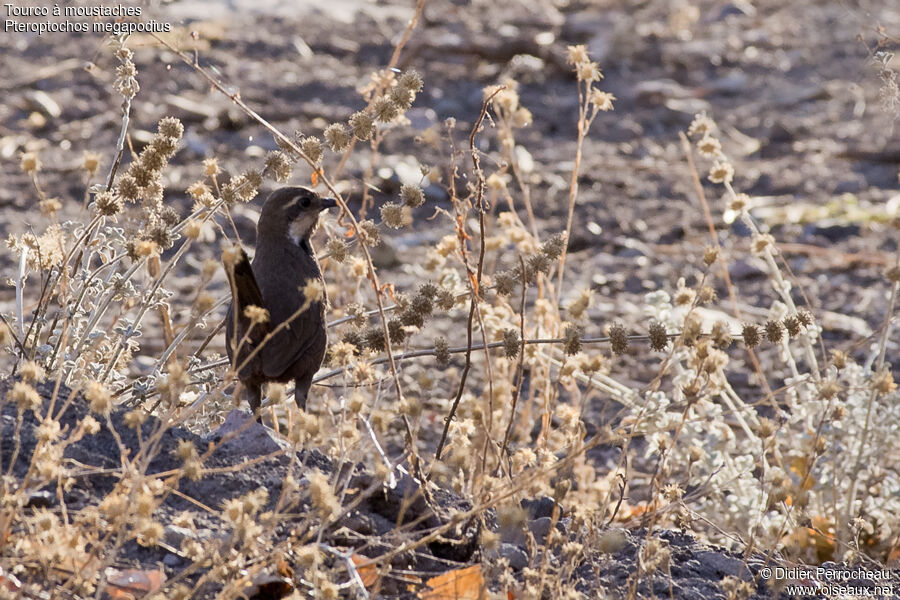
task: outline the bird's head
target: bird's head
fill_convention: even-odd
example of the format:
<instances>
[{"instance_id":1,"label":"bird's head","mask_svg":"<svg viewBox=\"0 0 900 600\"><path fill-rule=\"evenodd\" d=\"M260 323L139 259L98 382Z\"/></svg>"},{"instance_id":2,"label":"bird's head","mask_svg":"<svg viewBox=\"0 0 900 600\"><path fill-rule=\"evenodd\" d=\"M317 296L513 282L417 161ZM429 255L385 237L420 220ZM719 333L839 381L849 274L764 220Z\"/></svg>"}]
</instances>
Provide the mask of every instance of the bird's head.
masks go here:
<instances>
[{"instance_id":1,"label":"bird's head","mask_svg":"<svg viewBox=\"0 0 900 600\"><path fill-rule=\"evenodd\" d=\"M285 238L309 251L309 238L317 226L321 211L338 206L334 198L324 198L315 192L305 187L286 187L274 191L267 199L262 208L258 225L258 238L273 240Z\"/></svg>"}]
</instances>

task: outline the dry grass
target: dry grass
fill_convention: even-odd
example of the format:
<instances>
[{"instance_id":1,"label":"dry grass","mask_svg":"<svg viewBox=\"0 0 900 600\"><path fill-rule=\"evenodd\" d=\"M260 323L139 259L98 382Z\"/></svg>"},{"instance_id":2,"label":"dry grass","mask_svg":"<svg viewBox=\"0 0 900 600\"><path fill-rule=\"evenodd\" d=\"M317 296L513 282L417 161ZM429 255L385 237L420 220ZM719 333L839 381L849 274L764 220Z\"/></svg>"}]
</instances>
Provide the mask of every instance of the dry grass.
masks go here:
<instances>
[{"instance_id":1,"label":"dry grass","mask_svg":"<svg viewBox=\"0 0 900 600\"><path fill-rule=\"evenodd\" d=\"M578 135L566 219L555 232L538 230L528 183L517 166L516 133L532 119L511 80L485 90L482 115L459 115L474 125L462 131L451 119L428 136L446 150L447 163L422 172L421 186L405 185L396 199L381 206L379 224L367 214L375 208L369 189L383 140L398 129L424 83L413 70L394 71L413 21L386 68L376 73L363 95L365 108L314 136L286 136L233 94L231 100L270 131L281 148L240 173L224 178L213 156L204 163L205 178L186 187L194 206L186 216L164 203L167 162L179 149L183 128L176 118L163 118L153 139L121 169L117 159L101 185L95 155L83 159L88 204L83 221L57 221L58 202L42 192L40 157L31 153L21 156L21 169L30 175L47 226L12 240L10 249L19 259L16 314L3 315L2 339L14 376L3 402L16 407L17 429L32 410L42 432L24 480L10 477L17 453L5 458L0 523L3 568L21 578L83 597L99 593L124 544L132 540L149 547L161 543L164 525L153 514L182 478L203 478L205 450L185 443L178 451L184 467L165 476L146 473L155 446L167 428L218 422L233 405L234 366L208 350L209 334L221 319L227 299L207 290L220 265L207 263L185 305L166 285L198 244L229 246L236 236L231 207L254 200L263 181L286 182L298 164L314 170L313 182L339 199L341 217L326 223L322 259L332 306L329 353L310 402L315 413L298 411L279 387L270 388L264 415L293 451L317 448L339 463L362 463L383 482L402 476L402 469L462 495L472 505L444 527L402 543L396 553L411 551L447 533L456 523L491 512L502 527L481 534L491 589L520 589L524 597L573 593L569 578L587 546L601 544L610 523L647 526L647 542L627 595L636 596L638 582L668 561L650 533L661 528L685 528L704 539L749 551L771 551L814 564L830 559L880 566L897 557L900 402L886 354L900 277L896 265L884 275L889 294L873 360L864 365L828 348L813 310L796 302L795 283L765 225L751 216L749 198L734 186L734 171L711 115L698 115L683 139L688 156L683 169L692 176L711 233L699 283L646 294L647 331L627 332L611 314L605 324L588 320L589 291L563 307L567 239L576 215L583 144L599 111L611 110L615 99L603 91L600 70L583 47L568 48L578 101ZM270 489L212 507L230 526L227 542L202 544L188 535L177 552L192 564L159 591L160 597L192 597L214 581L222 598L238 597L250 574L276 570L287 560L320 597L336 597L349 587L371 588L369 564L388 565L391 553L357 565L345 550L314 543L274 542L271 533L288 504L263 514ZM123 445L119 484L98 505L76 512L23 509L32 493L48 486L65 489L72 479L62 451L83 436L93 435L118 404L129 408L125 423L136 428L152 413L161 423L136 455ZM371 257L381 238L416 225L413 209L429 201L421 189L433 182L446 188L450 202L433 208L444 237L406 267L426 282L416 289L399 289L381 275ZM522 527L521 499L548 495L566 507L579 538L532 539L537 560L516 582L493 553L504 527ZM772 294L757 307L769 316L758 323L738 311L741 292L727 278L727 264L742 256L718 240L707 193L724 196L726 224L738 219L752 232L751 253L764 263ZM345 481L310 471L302 493L314 510L305 517L313 541L348 511ZM117 157L125 155L131 103L141 82L124 37L112 47L120 62L115 85L124 102ZM360 211L351 210L337 183L360 145L368 145ZM775 351L779 362L748 398L729 383L735 369L760 374L758 350ZM654 356L656 375L637 385L624 383L616 355ZM615 420L588 437L589 398L596 394L618 405ZM91 413L73 430L61 431L53 416L69 401L88 402ZM585 453L601 443L622 447L618 469L598 468ZM46 413L35 386L46 379L84 394L54 398ZM228 84L161 39L212 86L228 96ZM484 135L499 139L499 154L485 161L476 141ZM730 297L718 311L713 285L723 274ZM154 361L149 375L135 378L131 366L141 355ZM164 338L163 353L145 353L147 331ZM186 323L174 323L172 314L191 313ZM439 437L429 423L445 424ZM730 581L732 598L744 593ZM884 67L882 81L896 82Z\"/></svg>"}]
</instances>

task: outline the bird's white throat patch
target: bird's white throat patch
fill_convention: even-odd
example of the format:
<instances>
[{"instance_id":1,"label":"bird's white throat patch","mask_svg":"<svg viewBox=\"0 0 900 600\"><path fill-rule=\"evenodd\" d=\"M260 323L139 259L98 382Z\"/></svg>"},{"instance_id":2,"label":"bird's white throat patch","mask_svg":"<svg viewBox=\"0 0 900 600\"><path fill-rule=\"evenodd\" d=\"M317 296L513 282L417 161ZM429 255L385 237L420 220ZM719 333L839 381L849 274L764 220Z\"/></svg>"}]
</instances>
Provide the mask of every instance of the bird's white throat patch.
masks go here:
<instances>
[{"instance_id":1,"label":"bird's white throat patch","mask_svg":"<svg viewBox=\"0 0 900 600\"><path fill-rule=\"evenodd\" d=\"M291 223L288 229L288 236L295 244L305 249L306 241L314 230L318 223L319 214L303 214Z\"/></svg>"}]
</instances>

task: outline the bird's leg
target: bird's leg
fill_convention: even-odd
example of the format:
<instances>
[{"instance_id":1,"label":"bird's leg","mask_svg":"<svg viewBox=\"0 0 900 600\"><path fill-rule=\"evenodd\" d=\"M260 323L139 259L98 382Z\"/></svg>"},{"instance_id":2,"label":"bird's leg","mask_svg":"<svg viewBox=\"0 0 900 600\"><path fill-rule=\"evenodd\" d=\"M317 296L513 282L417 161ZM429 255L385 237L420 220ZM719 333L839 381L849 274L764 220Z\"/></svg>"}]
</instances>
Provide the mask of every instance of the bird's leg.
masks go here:
<instances>
[{"instance_id":1,"label":"bird's leg","mask_svg":"<svg viewBox=\"0 0 900 600\"><path fill-rule=\"evenodd\" d=\"M311 377L299 377L295 379L295 385L294 396L295 402L299 408L305 411L307 407L307 398L311 383Z\"/></svg>"},{"instance_id":2,"label":"bird's leg","mask_svg":"<svg viewBox=\"0 0 900 600\"><path fill-rule=\"evenodd\" d=\"M247 384L246 387L247 392L246 393L251 410L258 422L261 422L261 416L259 413L262 398L261 385L259 384Z\"/></svg>"}]
</instances>

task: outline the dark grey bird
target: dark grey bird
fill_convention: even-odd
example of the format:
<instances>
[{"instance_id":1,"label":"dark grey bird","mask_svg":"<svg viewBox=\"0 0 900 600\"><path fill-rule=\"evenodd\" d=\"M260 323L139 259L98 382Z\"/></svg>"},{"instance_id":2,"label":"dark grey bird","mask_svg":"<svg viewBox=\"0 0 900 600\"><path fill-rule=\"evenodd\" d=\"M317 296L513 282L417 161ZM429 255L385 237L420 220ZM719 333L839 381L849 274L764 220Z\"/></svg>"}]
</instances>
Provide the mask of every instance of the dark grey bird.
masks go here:
<instances>
[{"instance_id":1,"label":"dark grey bird","mask_svg":"<svg viewBox=\"0 0 900 600\"><path fill-rule=\"evenodd\" d=\"M226 260L225 266L232 292L232 302L226 315L226 342L227 354L245 390L252 411L256 414L261 404L263 384L271 382L285 383L293 380L295 384L295 403L305 410L312 378L321 365L326 349L326 335L324 281L309 238L318 226L321 211L337 206L335 199L321 197L313 191L303 187L286 187L273 192L264 203L257 226L257 240L255 256L251 263L241 248L235 260ZM321 299L309 302L302 289L313 280L319 280L323 291ZM256 306L268 311L268 320L254 324L244 311L249 306Z\"/></svg>"}]
</instances>

